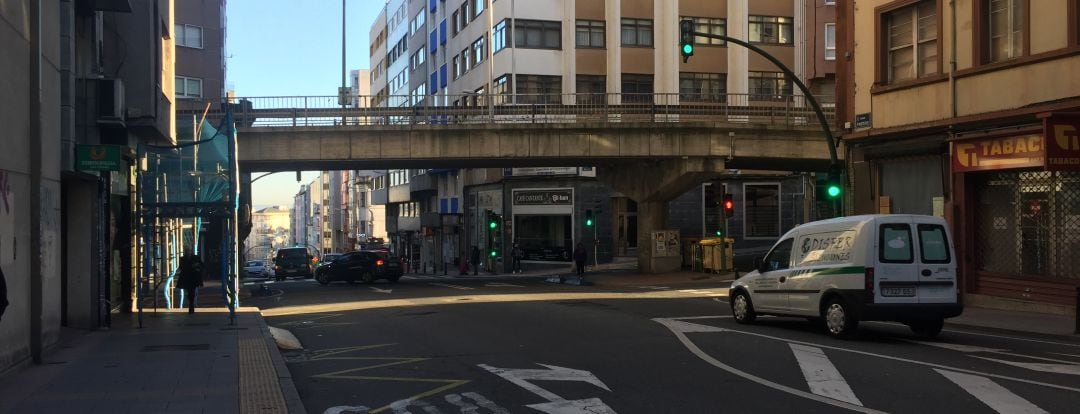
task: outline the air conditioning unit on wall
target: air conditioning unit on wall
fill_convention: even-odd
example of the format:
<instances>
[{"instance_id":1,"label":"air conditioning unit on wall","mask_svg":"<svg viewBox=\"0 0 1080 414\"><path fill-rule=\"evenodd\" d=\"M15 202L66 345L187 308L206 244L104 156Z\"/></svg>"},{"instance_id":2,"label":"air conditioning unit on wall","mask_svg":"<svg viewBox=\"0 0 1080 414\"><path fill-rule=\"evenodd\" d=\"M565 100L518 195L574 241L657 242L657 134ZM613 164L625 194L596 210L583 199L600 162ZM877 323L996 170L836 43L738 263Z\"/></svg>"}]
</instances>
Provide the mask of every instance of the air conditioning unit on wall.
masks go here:
<instances>
[{"instance_id":1,"label":"air conditioning unit on wall","mask_svg":"<svg viewBox=\"0 0 1080 414\"><path fill-rule=\"evenodd\" d=\"M98 111L97 122L99 124L116 125L123 126L125 122L125 95L123 83L121 79L99 79L97 82L98 87L97 94L97 107Z\"/></svg>"}]
</instances>

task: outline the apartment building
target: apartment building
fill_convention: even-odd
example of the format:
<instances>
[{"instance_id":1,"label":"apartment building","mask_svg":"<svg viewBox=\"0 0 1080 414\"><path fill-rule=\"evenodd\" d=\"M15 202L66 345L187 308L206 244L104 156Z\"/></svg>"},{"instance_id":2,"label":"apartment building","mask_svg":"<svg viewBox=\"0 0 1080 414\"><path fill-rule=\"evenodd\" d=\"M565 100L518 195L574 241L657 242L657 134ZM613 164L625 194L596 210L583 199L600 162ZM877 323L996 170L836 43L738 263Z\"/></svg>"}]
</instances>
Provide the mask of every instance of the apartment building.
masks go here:
<instances>
[{"instance_id":1,"label":"apartment building","mask_svg":"<svg viewBox=\"0 0 1080 414\"><path fill-rule=\"evenodd\" d=\"M783 61L831 105L835 80L835 6L832 1L771 0L693 1L628 0L547 0L519 1L459 0L437 1L391 1L372 27L372 92L375 106L521 104L544 103L585 104L630 102L741 102L783 99L796 93L791 82L767 60L742 48L730 48L722 41L699 37L694 58L684 64L678 55L678 21L692 18L698 31L720 34L737 33ZM404 251L424 272L452 262L474 245L501 258L514 242L527 243L528 258L540 261L565 261L576 242L598 243L601 261L634 253L636 242L636 205L596 182L593 168L513 168L489 170L392 170L389 176L376 181L375 203L388 203L388 231L399 246L412 246ZM790 207L795 196L806 197L803 182L813 178L801 175L745 174L727 180L749 202L748 225L760 230L750 232L764 244L807 217L802 207ZM680 225L688 237L715 233L704 222L717 222L714 210L708 220L704 187L686 194L671 212L674 222L690 216L702 219ZM546 194L561 199L557 204L537 205L526 201ZM490 235L488 220L494 216L503 225L499 235ZM596 215L596 227L585 227L584 216ZM399 96L401 78L408 84L407 99ZM408 24L398 24L404 10ZM750 189L742 186L747 180L756 182ZM399 72L401 60L409 64ZM381 68L391 68L380 78ZM558 227L558 234L544 231Z\"/></svg>"},{"instance_id":2,"label":"apartment building","mask_svg":"<svg viewBox=\"0 0 1080 414\"><path fill-rule=\"evenodd\" d=\"M879 1L837 2L839 112L849 153L850 209L857 213L879 212L933 214L946 217L952 224L965 302L982 306L1066 313L1074 306L1080 259L1075 253L1080 246L1077 213L1080 209L1080 150L1076 133L1080 119L1070 115L1080 109L1080 84L1075 81L1080 62L1080 23L1077 18L1080 1L1063 0Z\"/></svg>"},{"instance_id":3,"label":"apartment building","mask_svg":"<svg viewBox=\"0 0 1080 414\"><path fill-rule=\"evenodd\" d=\"M189 0L176 2L175 11L174 37L176 44L176 97L180 99L218 105L226 95L225 77L226 69L225 51L226 39L226 0Z\"/></svg>"}]
</instances>

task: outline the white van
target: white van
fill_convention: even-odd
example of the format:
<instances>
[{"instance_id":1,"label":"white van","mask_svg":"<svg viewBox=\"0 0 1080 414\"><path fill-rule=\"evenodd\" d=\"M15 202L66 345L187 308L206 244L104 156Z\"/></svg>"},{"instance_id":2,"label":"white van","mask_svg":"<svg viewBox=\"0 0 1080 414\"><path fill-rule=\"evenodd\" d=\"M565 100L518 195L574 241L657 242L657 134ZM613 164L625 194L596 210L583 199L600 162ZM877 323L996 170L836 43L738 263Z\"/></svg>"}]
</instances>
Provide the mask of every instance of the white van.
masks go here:
<instances>
[{"instance_id":1,"label":"white van","mask_svg":"<svg viewBox=\"0 0 1080 414\"><path fill-rule=\"evenodd\" d=\"M733 317L740 323L752 323L761 314L804 317L823 322L830 335L840 337L852 334L860 320L885 320L906 323L917 335L936 336L942 328L944 319L961 315L962 307L958 300L956 257L947 225L941 217L915 215L864 215L818 221L796 227L782 237L753 271L733 282L729 293Z\"/></svg>"}]
</instances>

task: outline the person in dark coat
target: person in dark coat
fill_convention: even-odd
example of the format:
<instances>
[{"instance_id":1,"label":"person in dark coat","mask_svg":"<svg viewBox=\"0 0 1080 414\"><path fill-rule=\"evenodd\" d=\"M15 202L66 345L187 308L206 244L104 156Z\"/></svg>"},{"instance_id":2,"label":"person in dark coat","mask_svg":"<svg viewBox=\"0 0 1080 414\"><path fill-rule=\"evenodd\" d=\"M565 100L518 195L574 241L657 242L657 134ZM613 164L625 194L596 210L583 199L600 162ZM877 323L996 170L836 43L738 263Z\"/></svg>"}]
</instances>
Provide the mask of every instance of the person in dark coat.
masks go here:
<instances>
[{"instance_id":1,"label":"person in dark coat","mask_svg":"<svg viewBox=\"0 0 1080 414\"><path fill-rule=\"evenodd\" d=\"M585 264L587 260L587 252L583 244L579 242L576 247L573 254L574 260L576 264L577 276L583 276L585 269Z\"/></svg>"},{"instance_id":2,"label":"person in dark coat","mask_svg":"<svg viewBox=\"0 0 1080 414\"><path fill-rule=\"evenodd\" d=\"M2 268L0 268L0 318L1 320L6 308L9 304L7 297L7 289L5 277Z\"/></svg>"},{"instance_id":3,"label":"person in dark coat","mask_svg":"<svg viewBox=\"0 0 1080 414\"><path fill-rule=\"evenodd\" d=\"M474 245L471 250L470 255L470 262L473 268L474 275L478 275L478 270L480 262L480 255L481 257L480 249Z\"/></svg>"},{"instance_id":4,"label":"person in dark coat","mask_svg":"<svg viewBox=\"0 0 1080 414\"><path fill-rule=\"evenodd\" d=\"M203 286L203 279L205 271L205 265L198 256L192 253L190 248L185 248L184 254L180 259L180 263L177 271L178 275L177 287L185 290L189 299L189 313L194 313L198 296L198 291L199 287Z\"/></svg>"},{"instance_id":5,"label":"person in dark coat","mask_svg":"<svg viewBox=\"0 0 1080 414\"><path fill-rule=\"evenodd\" d=\"M525 257L525 253L518 243L515 243L512 252L512 256L513 260L512 265L513 266L512 271L514 273L522 273L523 270L522 265L522 261Z\"/></svg>"}]
</instances>

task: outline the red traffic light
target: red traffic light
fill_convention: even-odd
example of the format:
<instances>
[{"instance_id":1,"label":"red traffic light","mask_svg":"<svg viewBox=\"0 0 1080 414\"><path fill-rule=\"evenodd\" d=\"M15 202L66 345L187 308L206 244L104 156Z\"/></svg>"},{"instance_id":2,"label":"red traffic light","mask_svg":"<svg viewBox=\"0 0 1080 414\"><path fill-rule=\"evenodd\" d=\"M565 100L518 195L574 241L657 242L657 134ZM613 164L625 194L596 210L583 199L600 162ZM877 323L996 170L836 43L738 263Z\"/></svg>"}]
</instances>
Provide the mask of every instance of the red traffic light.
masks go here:
<instances>
[{"instance_id":1,"label":"red traffic light","mask_svg":"<svg viewBox=\"0 0 1080 414\"><path fill-rule=\"evenodd\" d=\"M733 195L729 194L725 194L723 198L722 205L724 212L725 217L729 218L734 216L734 204Z\"/></svg>"}]
</instances>

